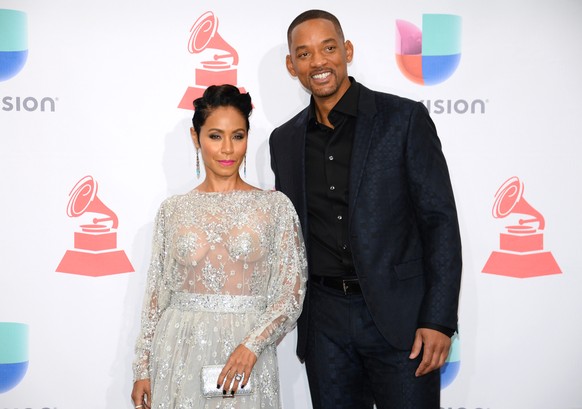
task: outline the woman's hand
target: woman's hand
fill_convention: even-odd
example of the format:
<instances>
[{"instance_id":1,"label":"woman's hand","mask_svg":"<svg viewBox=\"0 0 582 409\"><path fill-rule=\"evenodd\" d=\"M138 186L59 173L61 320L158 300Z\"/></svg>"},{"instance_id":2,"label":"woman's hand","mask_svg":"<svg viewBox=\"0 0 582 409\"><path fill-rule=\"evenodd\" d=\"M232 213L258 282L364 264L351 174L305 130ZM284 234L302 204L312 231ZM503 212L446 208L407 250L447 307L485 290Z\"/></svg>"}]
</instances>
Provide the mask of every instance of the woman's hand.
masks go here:
<instances>
[{"instance_id":1,"label":"woman's hand","mask_svg":"<svg viewBox=\"0 0 582 409\"><path fill-rule=\"evenodd\" d=\"M223 386L223 394L229 393L233 396L240 386L241 390L246 386L252 370L257 360L256 355L241 343L233 352L230 356L221 372L217 381L217 387Z\"/></svg>"},{"instance_id":2,"label":"woman's hand","mask_svg":"<svg viewBox=\"0 0 582 409\"><path fill-rule=\"evenodd\" d=\"M131 397L134 403L134 407L138 409L150 409L151 397L151 384L149 379L142 379L144 380L139 380L134 383L132 392Z\"/></svg>"}]
</instances>

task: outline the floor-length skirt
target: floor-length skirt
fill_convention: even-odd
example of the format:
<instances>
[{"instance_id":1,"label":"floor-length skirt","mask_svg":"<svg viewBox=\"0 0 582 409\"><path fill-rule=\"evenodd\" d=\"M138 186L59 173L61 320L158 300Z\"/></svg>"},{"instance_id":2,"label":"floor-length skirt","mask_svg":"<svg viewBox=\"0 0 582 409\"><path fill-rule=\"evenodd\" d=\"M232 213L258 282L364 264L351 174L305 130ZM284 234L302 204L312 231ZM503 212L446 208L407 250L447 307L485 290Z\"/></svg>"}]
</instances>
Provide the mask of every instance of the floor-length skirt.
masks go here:
<instances>
[{"instance_id":1,"label":"floor-length skirt","mask_svg":"<svg viewBox=\"0 0 582 409\"><path fill-rule=\"evenodd\" d=\"M164 312L156 328L151 357L152 409L212 409L216 408L227 409L273 409L280 408L279 383L276 349L274 345L267 346L258 358L251 375L254 392L247 396L236 396L232 398L204 398L201 393L201 368L205 365L224 365L232 352L238 346L255 324L259 315L266 307L266 297L215 295L184 293L173 293L170 305Z\"/></svg>"}]
</instances>

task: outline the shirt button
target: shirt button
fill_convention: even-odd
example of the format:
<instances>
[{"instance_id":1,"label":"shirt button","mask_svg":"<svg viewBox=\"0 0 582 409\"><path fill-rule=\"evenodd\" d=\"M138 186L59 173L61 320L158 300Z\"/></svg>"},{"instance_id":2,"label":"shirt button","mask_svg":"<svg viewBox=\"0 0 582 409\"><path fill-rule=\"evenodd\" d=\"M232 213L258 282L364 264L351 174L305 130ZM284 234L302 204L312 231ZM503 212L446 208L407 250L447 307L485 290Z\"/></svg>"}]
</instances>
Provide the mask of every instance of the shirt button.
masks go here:
<instances>
[{"instance_id":1,"label":"shirt button","mask_svg":"<svg viewBox=\"0 0 582 409\"><path fill-rule=\"evenodd\" d=\"M329 186L331 187L329 188L331 191L335 190L335 186L331 185L333 186Z\"/></svg>"},{"instance_id":2,"label":"shirt button","mask_svg":"<svg viewBox=\"0 0 582 409\"><path fill-rule=\"evenodd\" d=\"M337 218L338 220L342 220L343 219L342 215L338 215Z\"/></svg>"},{"instance_id":3,"label":"shirt button","mask_svg":"<svg viewBox=\"0 0 582 409\"><path fill-rule=\"evenodd\" d=\"M347 250L348 247L345 243L344 245L343 243L342 248L344 251Z\"/></svg>"},{"instance_id":4,"label":"shirt button","mask_svg":"<svg viewBox=\"0 0 582 409\"><path fill-rule=\"evenodd\" d=\"M331 161L335 160L334 159L334 158L331 154L328 159Z\"/></svg>"}]
</instances>

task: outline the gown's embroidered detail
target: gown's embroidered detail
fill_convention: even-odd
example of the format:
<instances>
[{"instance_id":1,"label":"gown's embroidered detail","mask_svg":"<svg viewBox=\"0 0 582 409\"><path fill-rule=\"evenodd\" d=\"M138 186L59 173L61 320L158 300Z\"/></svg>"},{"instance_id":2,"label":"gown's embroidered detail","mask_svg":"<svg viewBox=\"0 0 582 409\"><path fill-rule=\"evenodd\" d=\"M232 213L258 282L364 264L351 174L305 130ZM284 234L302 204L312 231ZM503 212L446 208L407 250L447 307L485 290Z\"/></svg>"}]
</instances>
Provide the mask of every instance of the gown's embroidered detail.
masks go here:
<instances>
[{"instance_id":1,"label":"gown's embroidered detail","mask_svg":"<svg viewBox=\"0 0 582 409\"><path fill-rule=\"evenodd\" d=\"M224 266L220 264L215 267L209 260L205 260L205 264L201 271L202 271L202 281L206 289L210 290L216 293L220 292L223 288L227 278L226 272L225 274L224 270Z\"/></svg>"},{"instance_id":2,"label":"gown's embroidered detail","mask_svg":"<svg viewBox=\"0 0 582 409\"><path fill-rule=\"evenodd\" d=\"M152 383L152 409L231 408L243 409L260 408L281 408L275 341L293 328L300 312L304 296L306 260L298 219L290 201L280 192L254 191L236 191L224 193L203 193L195 190L185 195L171 197L162 203L156 218L151 261L142 316L142 329L137 341L133 375L136 380L149 378ZM239 396L232 399L205 399L200 396L200 370L203 365L223 364L238 344L243 344L259 357L253 371L255 393L250 396Z\"/></svg>"}]
</instances>

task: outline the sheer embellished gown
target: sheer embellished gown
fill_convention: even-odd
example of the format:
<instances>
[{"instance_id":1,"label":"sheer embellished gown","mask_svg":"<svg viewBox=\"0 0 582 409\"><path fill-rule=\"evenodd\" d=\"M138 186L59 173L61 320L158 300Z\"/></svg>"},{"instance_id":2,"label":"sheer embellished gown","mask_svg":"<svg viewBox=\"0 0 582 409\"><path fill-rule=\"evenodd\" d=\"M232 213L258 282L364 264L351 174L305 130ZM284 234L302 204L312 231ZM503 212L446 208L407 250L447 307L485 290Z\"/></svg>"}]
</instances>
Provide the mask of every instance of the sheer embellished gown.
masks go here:
<instances>
[{"instance_id":1,"label":"sheer embellished gown","mask_svg":"<svg viewBox=\"0 0 582 409\"><path fill-rule=\"evenodd\" d=\"M293 328L302 308L306 277L306 258L298 218L291 202L280 192L256 190L206 193L194 190L187 194L170 197L163 202L156 217L151 263L149 269L142 315L142 328L136 344L136 358L134 362L134 379L151 379L152 388L151 409L230 408L281 408L280 402L276 341ZM259 357L251 375L254 391L252 395L229 398L204 398L201 394L200 372L203 365L225 364L231 352L242 343Z\"/></svg>"}]
</instances>

